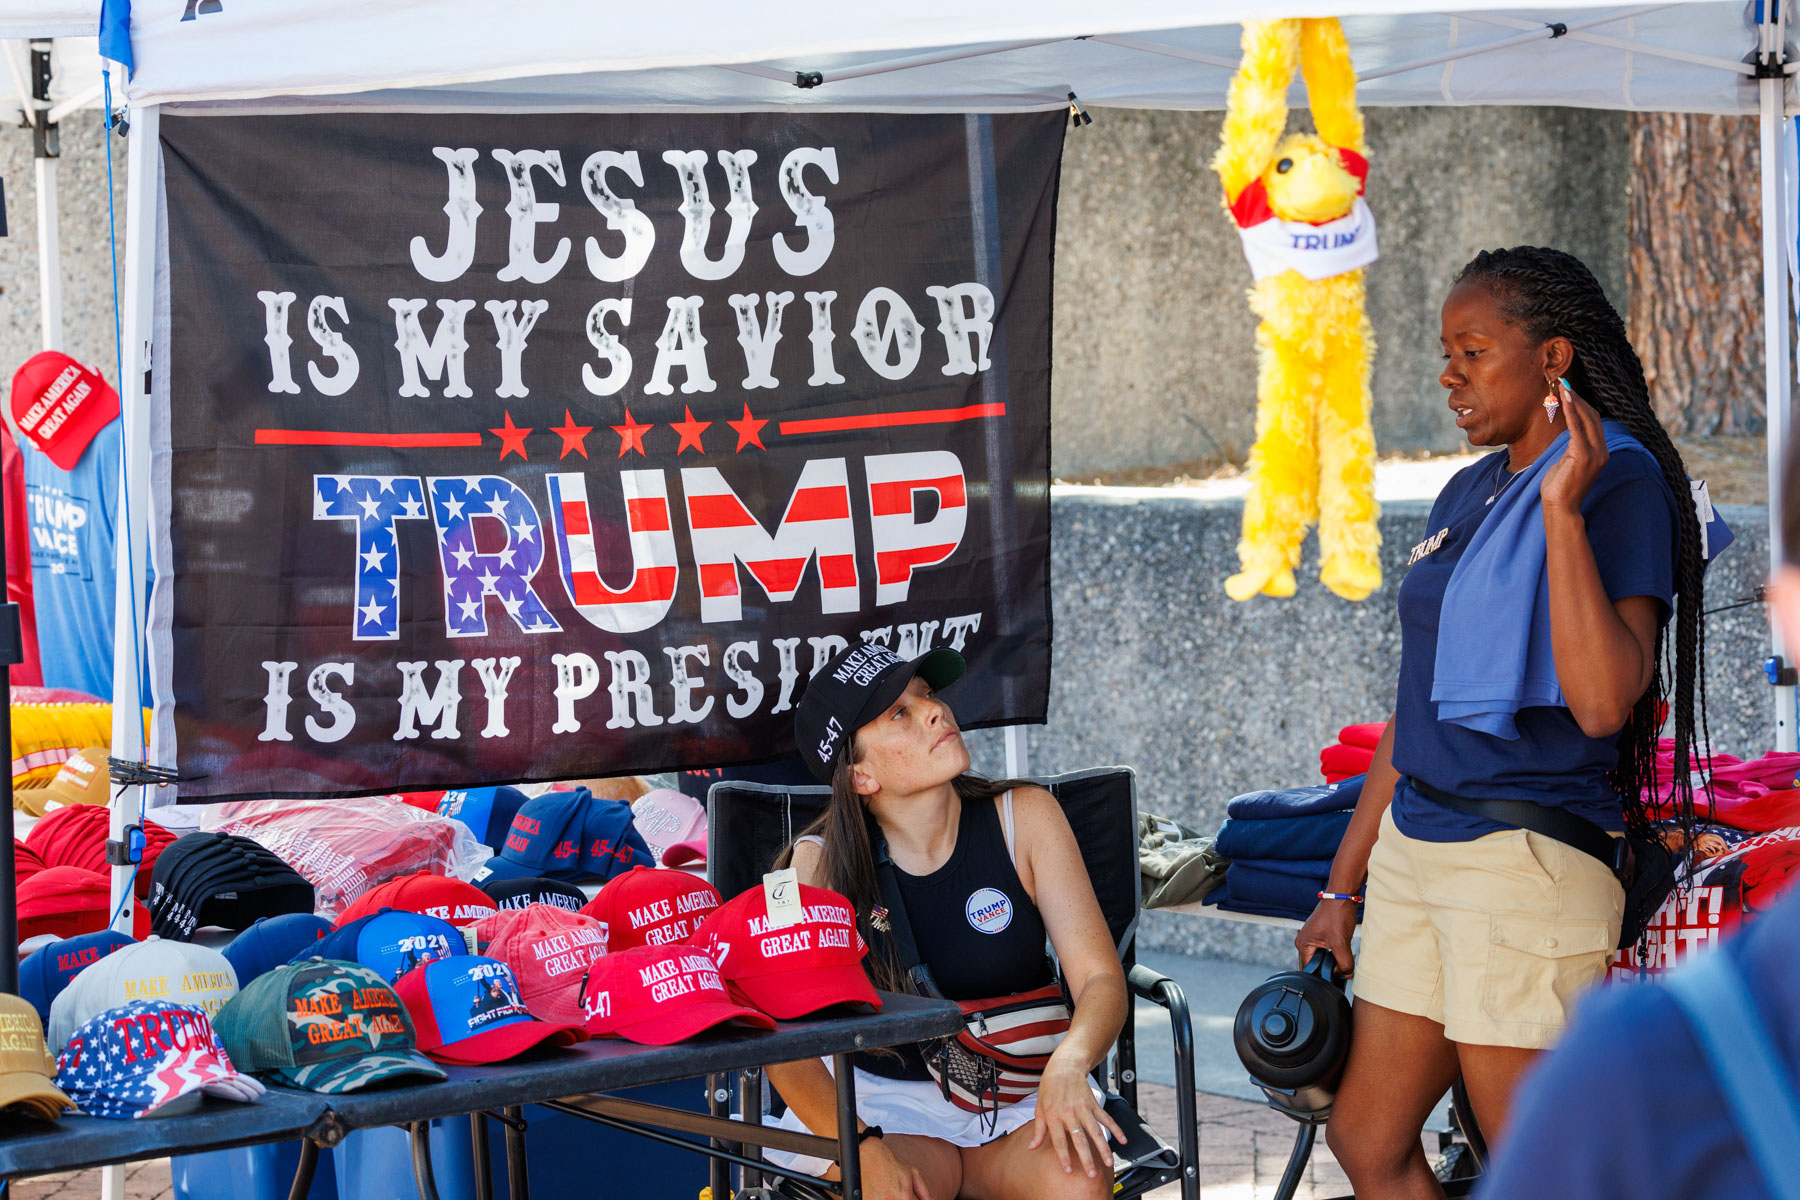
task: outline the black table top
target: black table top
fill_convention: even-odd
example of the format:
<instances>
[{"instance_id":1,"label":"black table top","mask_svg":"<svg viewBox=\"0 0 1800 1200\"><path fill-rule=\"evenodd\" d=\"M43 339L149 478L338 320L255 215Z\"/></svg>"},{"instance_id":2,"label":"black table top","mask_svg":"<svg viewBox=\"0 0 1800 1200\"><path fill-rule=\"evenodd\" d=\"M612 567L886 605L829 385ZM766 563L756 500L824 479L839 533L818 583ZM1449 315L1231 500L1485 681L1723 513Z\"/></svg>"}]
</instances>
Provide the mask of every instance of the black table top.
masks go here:
<instances>
[{"instance_id":1,"label":"black table top","mask_svg":"<svg viewBox=\"0 0 1800 1200\"><path fill-rule=\"evenodd\" d=\"M298 1139L323 1124L329 1111L329 1096L271 1087L258 1101L245 1104L206 1097L198 1109L175 1116L128 1119L97 1118L71 1114L51 1124L18 1117L0 1117L0 1178L13 1178L184 1154Z\"/></svg>"},{"instance_id":2,"label":"black table top","mask_svg":"<svg viewBox=\"0 0 1800 1200\"><path fill-rule=\"evenodd\" d=\"M330 1107L337 1118L351 1128L382 1126L589 1093L596 1093L862 1049L907 1043L956 1033L963 1027L960 1010L947 1001L884 993L882 1012L872 1015L845 1015L781 1022L773 1032L723 1026L682 1043L664 1047L644 1046L616 1039L596 1039L567 1048L538 1051L502 1063L471 1067L447 1066L448 1081L329 1097Z\"/></svg>"},{"instance_id":3,"label":"black table top","mask_svg":"<svg viewBox=\"0 0 1800 1200\"><path fill-rule=\"evenodd\" d=\"M668 1047L642 1046L616 1039L597 1039L568 1048L537 1051L507 1062L473 1067L449 1066L446 1082L331 1096L276 1087L251 1105L207 1098L198 1110L176 1116L130 1120L68 1116L52 1124L0 1116L0 1178L15 1178L181 1154L284 1141L352 1129L394 1125L590 1093L596 1093L948 1035L963 1027L959 1009L947 1001L886 994L880 1014L838 1015L782 1022L771 1032L724 1027Z\"/></svg>"}]
</instances>

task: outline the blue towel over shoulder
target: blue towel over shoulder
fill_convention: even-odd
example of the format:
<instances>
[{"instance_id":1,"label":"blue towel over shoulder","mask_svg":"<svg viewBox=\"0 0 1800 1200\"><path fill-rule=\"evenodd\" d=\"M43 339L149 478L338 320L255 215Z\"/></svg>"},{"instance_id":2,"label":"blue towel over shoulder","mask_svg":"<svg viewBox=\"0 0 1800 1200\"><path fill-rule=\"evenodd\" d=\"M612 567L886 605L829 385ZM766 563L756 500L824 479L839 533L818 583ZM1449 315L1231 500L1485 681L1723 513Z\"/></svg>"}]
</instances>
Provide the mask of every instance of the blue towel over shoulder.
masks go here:
<instances>
[{"instance_id":1,"label":"blue towel over shoulder","mask_svg":"<svg viewBox=\"0 0 1800 1200\"><path fill-rule=\"evenodd\" d=\"M1551 642L1546 551L1540 488L1545 473L1566 451L1569 436L1566 430L1522 473L1522 477L1501 491L1455 567L1443 597L1431 695L1440 720L1508 740L1517 740L1516 715L1521 708L1564 704L1556 674ZM1617 422L1603 422L1608 453L1650 453Z\"/></svg>"}]
</instances>

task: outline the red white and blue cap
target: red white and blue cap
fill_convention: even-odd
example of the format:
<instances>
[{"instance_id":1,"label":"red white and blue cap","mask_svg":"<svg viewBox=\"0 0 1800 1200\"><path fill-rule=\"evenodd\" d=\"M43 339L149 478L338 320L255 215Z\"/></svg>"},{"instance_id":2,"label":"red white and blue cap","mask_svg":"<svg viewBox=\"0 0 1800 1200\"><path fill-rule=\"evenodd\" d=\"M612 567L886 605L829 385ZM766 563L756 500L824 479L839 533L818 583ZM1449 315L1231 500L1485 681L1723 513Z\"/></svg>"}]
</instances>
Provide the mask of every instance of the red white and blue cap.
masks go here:
<instances>
[{"instance_id":1,"label":"red white and blue cap","mask_svg":"<svg viewBox=\"0 0 1800 1200\"><path fill-rule=\"evenodd\" d=\"M205 1012L196 1007L162 1001L135 1001L95 1015L76 1030L57 1059L57 1084L88 1116L128 1118L170 1114L196 1105L202 1094L248 1103L266 1090L253 1078L236 1070Z\"/></svg>"},{"instance_id":2,"label":"red white and blue cap","mask_svg":"<svg viewBox=\"0 0 1800 1200\"><path fill-rule=\"evenodd\" d=\"M403 975L393 987L414 1022L418 1049L439 1062L476 1065L504 1061L542 1044L566 1046L588 1037L581 1025L543 1021L533 1016L524 1002L517 979L507 964L484 956L466 954L437 960Z\"/></svg>"},{"instance_id":3,"label":"red white and blue cap","mask_svg":"<svg viewBox=\"0 0 1800 1200\"><path fill-rule=\"evenodd\" d=\"M467 943L459 929L441 918L399 909L390 909L353 920L295 953L291 961L297 963L313 957L353 962L373 970L390 985L411 970L439 960L467 953Z\"/></svg>"}]
</instances>

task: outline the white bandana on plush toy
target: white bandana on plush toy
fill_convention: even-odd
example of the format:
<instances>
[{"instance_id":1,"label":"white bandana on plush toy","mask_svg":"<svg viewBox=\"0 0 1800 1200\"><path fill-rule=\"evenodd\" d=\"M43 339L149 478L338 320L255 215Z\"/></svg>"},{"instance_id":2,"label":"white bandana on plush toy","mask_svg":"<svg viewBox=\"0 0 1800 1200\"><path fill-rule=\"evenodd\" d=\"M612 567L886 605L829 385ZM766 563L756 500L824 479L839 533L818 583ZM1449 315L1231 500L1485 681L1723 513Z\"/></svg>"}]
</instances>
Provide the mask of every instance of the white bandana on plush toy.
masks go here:
<instances>
[{"instance_id":1,"label":"white bandana on plush toy","mask_svg":"<svg viewBox=\"0 0 1800 1200\"><path fill-rule=\"evenodd\" d=\"M1359 196L1348 215L1319 224L1278 220L1269 206L1266 187L1261 179L1254 180L1229 207L1239 227L1243 248L1256 282L1290 269L1310 280L1320 280L1349 272L1374 262L1379 257L1374 216L1360 193L1367 180L1368 161L1353 151L1335 148L1343 166L1359 179Z\"/></svg>"}]
</instances>

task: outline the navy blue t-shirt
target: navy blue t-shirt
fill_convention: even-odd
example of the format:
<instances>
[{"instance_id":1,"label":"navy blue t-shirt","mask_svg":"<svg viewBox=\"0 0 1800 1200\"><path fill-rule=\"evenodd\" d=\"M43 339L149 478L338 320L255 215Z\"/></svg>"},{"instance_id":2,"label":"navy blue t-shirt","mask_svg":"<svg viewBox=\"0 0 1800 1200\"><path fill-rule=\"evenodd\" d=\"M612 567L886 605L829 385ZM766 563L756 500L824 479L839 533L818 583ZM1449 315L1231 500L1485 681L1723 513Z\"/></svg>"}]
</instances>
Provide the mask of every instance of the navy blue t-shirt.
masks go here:
<instances>
[{"instance_id":1,"label":"navy blue t-shirt","mask_svg":"<svg viewBox=\"0 0 1800 1200\"><path fill-rule=\"evenodd\" d=\"M1587 1200L1748 1200L1769 1195L1728 1110L1720 1086L1685 1017L1662 988L1650 982L1608 985L1585 997L1565 1038L1525 1080L1513 1105L1511 1123L1490 1175L1476 1193L1480 1200L1537 1200L1541 1197L1580 1197ZM1800 1088L1800 939L1800 888L1718 950L1734 960L1778 1050L1778 1074Z\"/></svg>"},{"instance_id":2,"label":"navy blue t-shirt","mask_svg":"<svg viewBox=\"0 0 1800 1200\"><path fill-rule=\"evenodd\" d=\"M1452 572L1480 524L1493 509L1490 500L1503 485L1506 451L1489 455L1455 475L1436 499L1423 540L1398 592L1403 651L1396 701L1392 762L1398 772L1455 795L1481 799L1516 799L1563 807L1609 830L1623 829L1621 808L1605 777L1618 762L1616 740L1587 737L1565 706L1522 708L1516 715L1517 739L1509 740L1439 720L1431 697L1442 603ZM1672 607L1678 527L1674 501L1655 461L1647 453L1613 452L1581 506L1601 579L1610 600L1646 594L1662 602L1664 620ZM1404 786L1395 788L1393 811L1396 826L1409 837L1436 842L1465 841L1510 827L1452 812Z\"/></svg>"}]
</instances>

